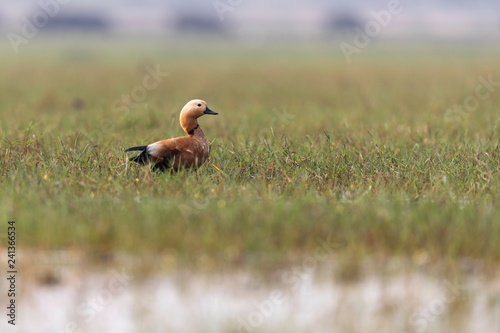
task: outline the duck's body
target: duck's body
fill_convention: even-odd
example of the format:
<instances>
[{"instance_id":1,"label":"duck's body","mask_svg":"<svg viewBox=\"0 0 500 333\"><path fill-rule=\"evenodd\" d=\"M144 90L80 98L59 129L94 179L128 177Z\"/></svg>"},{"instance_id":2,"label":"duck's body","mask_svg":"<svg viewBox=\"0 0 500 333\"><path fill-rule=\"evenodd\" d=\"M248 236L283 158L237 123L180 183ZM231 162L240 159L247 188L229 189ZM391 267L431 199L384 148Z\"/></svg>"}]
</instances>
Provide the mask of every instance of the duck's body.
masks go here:
<instances>
[{"instance_id":1,"label":"duck's body","mask_svg":"<svg viewBox=\"0 0 500 333\"><path fill-rule=\"evenodd\" d=\"M142 151L140 155L136 156L130 160L142 164L152 163L155 168L163 170L171 168L175 171L183 168L186 169L198 168L209 158L209 143L196 119L205 114L212 114L217 115L217 113L210 110L204 101L200 100L193 100L188 102L181 112L180 119L181 126L188 134L187 136L179 137L155 142L146 146L131 147L125 151Z\"/></svg>"}]
</instances>

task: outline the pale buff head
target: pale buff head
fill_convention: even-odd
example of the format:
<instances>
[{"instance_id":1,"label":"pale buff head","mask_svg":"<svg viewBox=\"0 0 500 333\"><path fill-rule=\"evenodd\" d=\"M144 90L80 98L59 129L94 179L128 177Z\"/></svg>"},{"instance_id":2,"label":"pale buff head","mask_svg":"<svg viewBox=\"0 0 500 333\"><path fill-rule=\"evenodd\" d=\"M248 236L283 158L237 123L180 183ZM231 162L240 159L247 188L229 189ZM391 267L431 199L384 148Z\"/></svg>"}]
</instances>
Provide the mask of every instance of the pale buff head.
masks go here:
<instances>
[{"instance_id":1,"label":"pale buff head","mask_svg":"<svg viewBox=\"0 0 500 333\"><path fill-rule=\"evenodd\" d=\"M206 114L216 115L219 114L209 109L206 102L199 99L195 99L190 101L185 105L181 111L180 116L180 123L185 132L189 133L192 129L193 130L198 124L196 119Z\"/></svg>"}]
</instances>

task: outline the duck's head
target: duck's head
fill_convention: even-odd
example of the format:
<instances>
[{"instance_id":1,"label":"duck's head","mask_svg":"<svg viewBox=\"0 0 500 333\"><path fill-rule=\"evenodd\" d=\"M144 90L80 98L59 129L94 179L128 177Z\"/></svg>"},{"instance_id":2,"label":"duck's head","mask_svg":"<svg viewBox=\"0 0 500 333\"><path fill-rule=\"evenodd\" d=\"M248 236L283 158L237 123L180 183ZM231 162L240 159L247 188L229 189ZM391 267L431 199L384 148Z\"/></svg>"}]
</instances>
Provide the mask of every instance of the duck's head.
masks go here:
<instances>
[{"instance_id":1,"label":"duck's head","mask_svg":"<svg viewBox=\"0 0 500 333\"><path fill-rule=\"evenodd\" d=\"M184 130L188 133L193 130L198 124L196 119L206 114L213 115L217 115L218 113L213 111L209 109L206 102L200 99L196 99L190 101L185 105L181 111L180 116L180 123Z\"/></svg>"}]
</instances>

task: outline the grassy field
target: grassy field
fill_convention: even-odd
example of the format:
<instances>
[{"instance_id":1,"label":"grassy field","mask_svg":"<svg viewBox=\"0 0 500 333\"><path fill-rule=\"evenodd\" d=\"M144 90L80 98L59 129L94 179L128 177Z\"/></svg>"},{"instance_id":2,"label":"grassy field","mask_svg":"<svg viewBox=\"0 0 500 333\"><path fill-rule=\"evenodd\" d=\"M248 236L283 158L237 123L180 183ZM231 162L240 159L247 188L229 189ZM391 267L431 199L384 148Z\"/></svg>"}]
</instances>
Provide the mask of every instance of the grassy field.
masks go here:
<instances>
[{"instance_id":1,"label":"grassy field","mask_svg":"<svg viewBox=\"0 0 500 333\"><path fill-rule=\"evenodd\" d=\"M233 49L222 43L212 47L200 42L161 46L145 43L133 47L118 43L94 43L84 40L77 44L47 44L34 40L16 57L8 51L0 64L0 120L0 215L6 228L8 219L17 220L19 248L26 249L81 249L97 260L119 252L150 256L174 256L177 266L206 270L244 266L264 267L289 262L314 251L318 238L337 243L338 262L345 262L346 271L356 273L356 265L365 257L387 258L402 256L411 260L425 256L428 264L440 264L450 270L467 257L497 268L500 258L500 193L499 188L500 88L479 103L476 111L448 117L446 111L475 93L479 75L500 82L499 50L480 46L469 49L461 46L428 45L424 48L398 44L385 48L374 45L347 64L334 42L330 45L277 46L256 50ZM125 148L183 134L178 122L179 110L192 98L203 98L220 116L200 118L201 125L212 144L210 160L198 171L175 174L157 174L144 167L127 163ZM170 74L135 107L117 110L112 103L142 84L148 65Z\"/></svg>"}]
</instances>

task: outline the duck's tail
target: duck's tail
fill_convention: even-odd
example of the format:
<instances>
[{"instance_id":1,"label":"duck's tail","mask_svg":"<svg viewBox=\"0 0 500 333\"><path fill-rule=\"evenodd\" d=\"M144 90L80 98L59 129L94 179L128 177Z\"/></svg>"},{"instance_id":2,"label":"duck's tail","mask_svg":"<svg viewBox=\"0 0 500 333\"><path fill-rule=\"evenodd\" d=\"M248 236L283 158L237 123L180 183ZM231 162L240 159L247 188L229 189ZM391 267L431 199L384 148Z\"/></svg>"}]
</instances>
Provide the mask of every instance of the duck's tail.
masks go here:
<instances>
[{"instance_id":1,"label":"duck's tail","mask_svg":"<svg viewBox=\"0 0 500 333\"><path fill-rule=\"evenodd\" d=\"M146 150L147 146L135 146L137 147L132 147L125 150L125 152L132 151L141 151L141 154L138 155L130 159L130 161L131 161L143 164L143 163L147 163L149 160L149 155Z\"/></svg>"},{"instance_id":2,"label":"duck's tail","mask_svg":"<svg viewBox=\"0 0 500 333\"><path fill-rule=\"evenodd\" d=\"M132 151L142 151L146 150L147 146L135 146L137 147L132 147L125 150L125 152Z\"/></svg>"}]
</instances>

